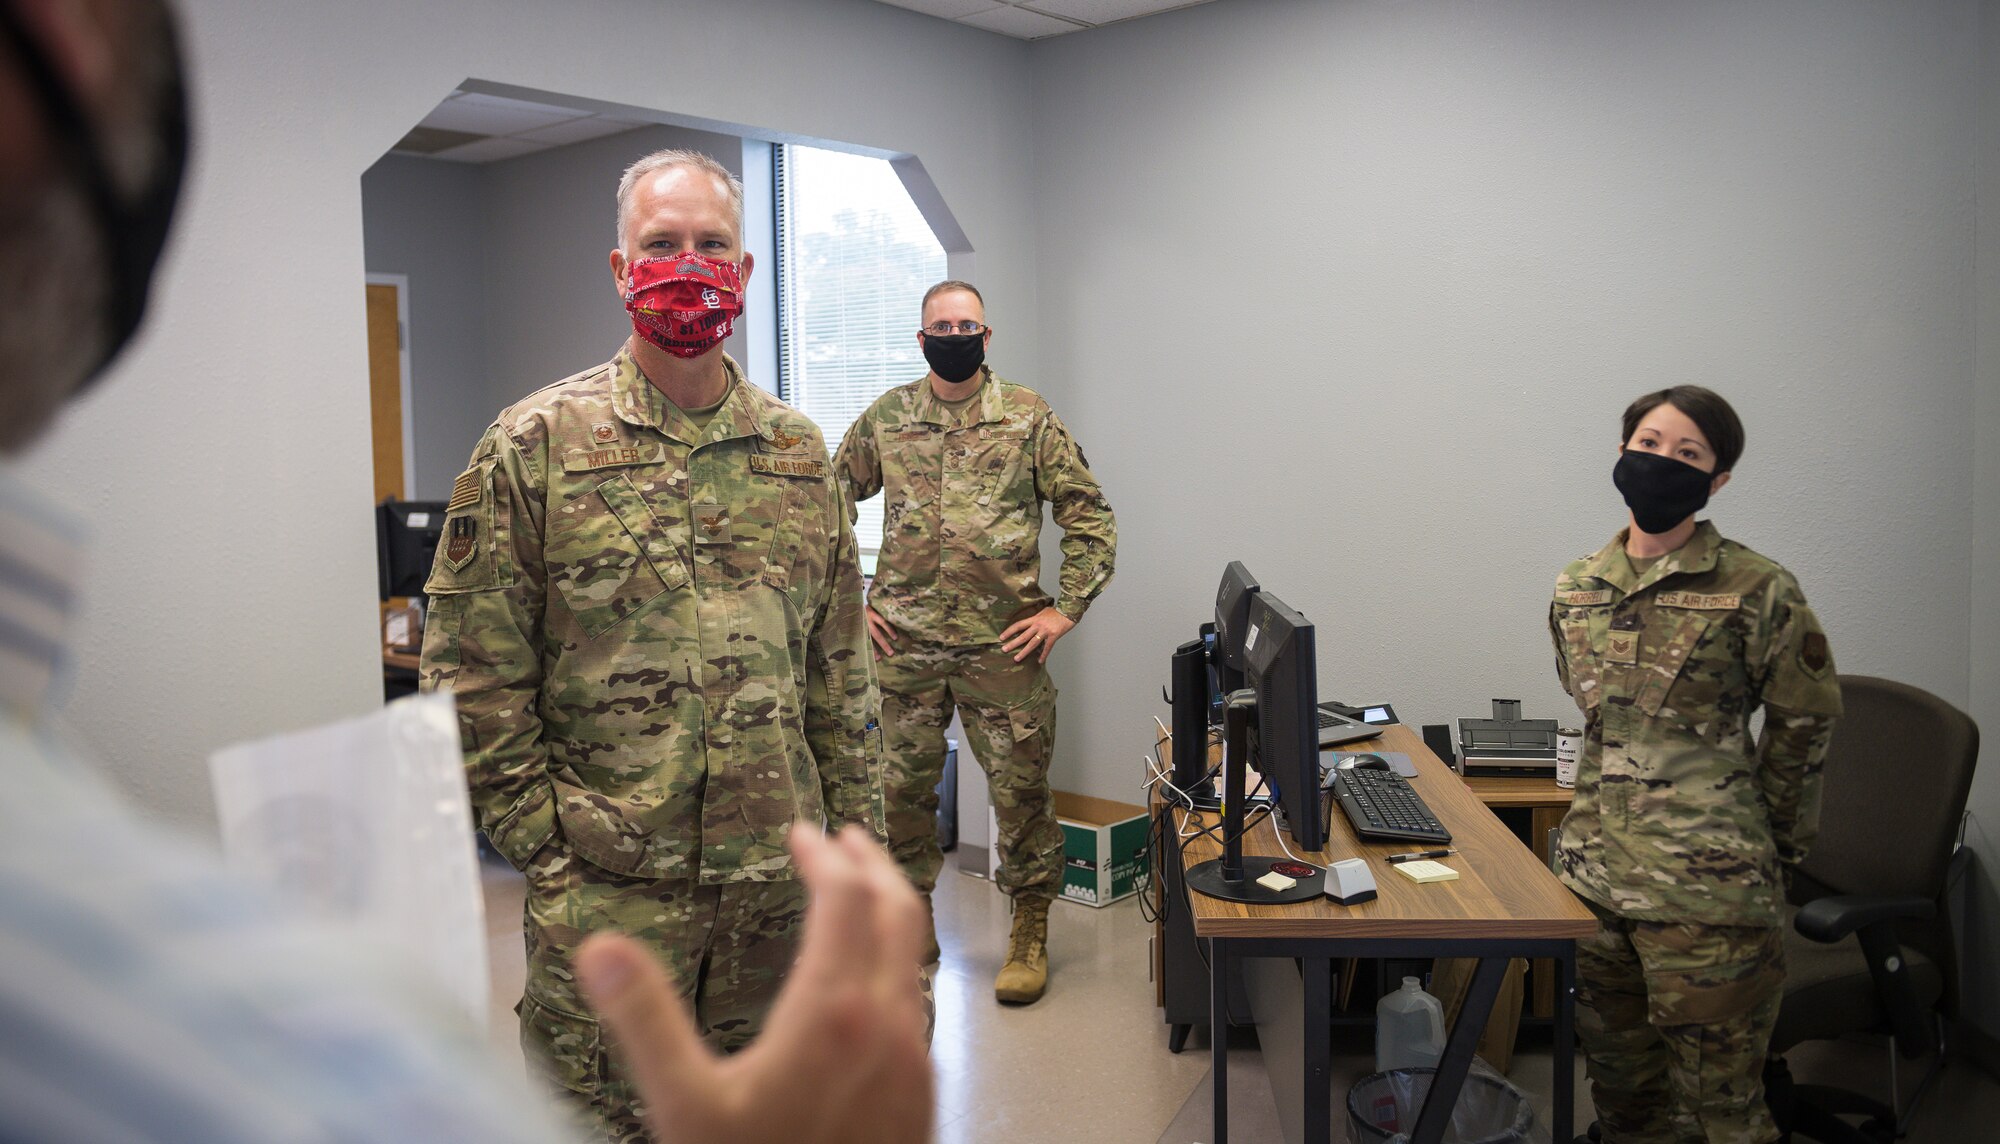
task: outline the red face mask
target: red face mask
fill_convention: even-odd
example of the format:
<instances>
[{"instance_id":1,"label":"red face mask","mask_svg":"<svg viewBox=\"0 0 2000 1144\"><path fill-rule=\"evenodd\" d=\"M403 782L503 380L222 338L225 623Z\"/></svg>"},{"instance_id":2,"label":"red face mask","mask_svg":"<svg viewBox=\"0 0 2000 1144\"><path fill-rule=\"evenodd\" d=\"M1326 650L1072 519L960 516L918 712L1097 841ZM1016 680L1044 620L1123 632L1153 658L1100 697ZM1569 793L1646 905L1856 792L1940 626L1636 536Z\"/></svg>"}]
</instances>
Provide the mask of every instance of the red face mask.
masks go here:
<instances>
[{"instance_id":1,"label":"red face mask","mask_svg":"<svg viewBox=\"0 0 2000 1144\"><path fill-rule=\"evenodd\" d=\"M743 302L740 265L694 253L635 260L627 265L626 306L637 334L666 352L690 359L704 355L721 343L732 331L734 318L742 312Z\"/></svg>"}]
</instances>

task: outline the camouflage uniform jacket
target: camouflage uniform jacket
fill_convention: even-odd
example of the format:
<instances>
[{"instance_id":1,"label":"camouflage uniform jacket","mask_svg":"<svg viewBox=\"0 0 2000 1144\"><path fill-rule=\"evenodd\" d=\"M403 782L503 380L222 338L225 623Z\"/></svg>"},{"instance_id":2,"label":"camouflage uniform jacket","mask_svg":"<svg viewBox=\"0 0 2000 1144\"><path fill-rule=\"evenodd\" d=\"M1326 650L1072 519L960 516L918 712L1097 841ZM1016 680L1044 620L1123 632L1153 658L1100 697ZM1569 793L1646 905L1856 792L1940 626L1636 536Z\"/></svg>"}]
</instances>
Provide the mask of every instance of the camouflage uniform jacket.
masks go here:
<instances>
[{"instance_id":1,"label":"camouflage uniform jacket","mask_svg":"<svg viewBox=\"0 0 2000 1144\"><path fill-rule=\"evenodd\" d=\"M849 430L833 462L850 506L884 491L884 536L869 602L899 629L952 646L995 643L1009 623L1040 611L1053 602L1040 583L1041 502L1047 500L1063 532L1059 611L1076 621L1112 578L1116 543L1115 518L1084 456L1046 400L1024 386L1006 382L982 367L986 381L966 408L954 412L938 400L926 378L895 388L879 398Z\"/></svg>"},{"instance_id":2,"label":"camouflage uniform jacket","mask_svg":"<svg viewBox=\"0 0 2000 1144\"><path fill-rule=\"evenodd\" d=\"M484 435L455 487L427 592L432 599L422 659L425 687L452 689L458 702L473 808L495 846L519 867L558 831L573 853L618 875L720 882L792 878L785 838L792 822L854 821L882 833L878 700L865 630L856 547L814 423L750 384L726 357L732 390L702 433L621 352L611 362L547 387L504 411Z\"/></svg>"},{"instance_id":3,"label":"camouflage uniform jacket","mask_svg":"<svg viewBox=\"0 0 2000 1144\"><path fill-rule=\"evenodd\" d=\"M1723 537L1704 521L1685 545L1637 575L1624 552L1625 532L1599 552L1569 564L1556 582L1549 618L1560 678L1585 715L1585 738L1572 805L1562 825L1557 858L1559 876L1576 892L1621 915L1641 920L1760 926L1780 923L1785 869L1802 860L1817 829L1820 766L1842 701L1828 642L1794 578L1779 565ZM1753 750L1747 725L1759 704L1765 708L1764 730Z\"/></svg>"}]
</instances>

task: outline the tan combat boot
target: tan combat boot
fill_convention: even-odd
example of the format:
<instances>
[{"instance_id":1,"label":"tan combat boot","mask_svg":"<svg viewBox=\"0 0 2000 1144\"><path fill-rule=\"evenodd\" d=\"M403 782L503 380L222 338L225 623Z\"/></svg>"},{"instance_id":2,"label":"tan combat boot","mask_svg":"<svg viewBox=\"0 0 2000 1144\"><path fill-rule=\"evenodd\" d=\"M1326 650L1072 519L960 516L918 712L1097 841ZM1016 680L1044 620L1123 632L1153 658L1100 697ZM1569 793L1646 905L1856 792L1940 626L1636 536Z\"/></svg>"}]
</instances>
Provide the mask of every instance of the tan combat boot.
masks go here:
<instances>
[{"instance_id":1,"label":"tan combat boot","mask_svg":"<svg viewBox=\"0 0 2000 1144\"><path fill-rule=\"evenodd\" d=\"M995 987L996 999L1002 1002L1030 1003L1039 999L1045 992L1048 977L1046 943L1049 900L1042 898L1016 899L1007 959L996 978Z\"/></svg>"},{"instance_id":2,"label":"tan combat boot","mask_svg":"<svg viewBox=\"0 0 2000 1144\"><path fill-rule=\"evenodd\" d=\"M926 913L926 947L920 955L919 966L926 966L938 962L941 957L941 949L938 941L932 896L927 894L922 897Z\"/></svg>"}]
</instances>

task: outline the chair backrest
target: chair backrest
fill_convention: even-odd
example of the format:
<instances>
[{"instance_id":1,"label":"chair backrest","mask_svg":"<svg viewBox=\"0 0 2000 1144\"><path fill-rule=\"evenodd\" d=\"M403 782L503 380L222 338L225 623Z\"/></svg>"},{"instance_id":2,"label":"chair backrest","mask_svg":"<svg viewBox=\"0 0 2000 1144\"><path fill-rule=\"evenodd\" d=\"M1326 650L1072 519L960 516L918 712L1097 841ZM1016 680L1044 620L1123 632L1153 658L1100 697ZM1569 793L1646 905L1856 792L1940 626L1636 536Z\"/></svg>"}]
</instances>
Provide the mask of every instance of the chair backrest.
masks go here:
<instances>
[{"instance_id":1,"label":"chair backrest","mask_svg":"<svg viewBox=\"0 0 2000 1144\"><path fill-rule=\"evenodd\" d=\"M1939 896L1965 807L1978 750L1978 729L1972 719L1949 703L1919 688L1873 676L1842 676L1841 687L1845 714L1836 726L1826 759L1820 833L1802 868L1810 878L1841 894Z\"/></svg>"}]
</instances>

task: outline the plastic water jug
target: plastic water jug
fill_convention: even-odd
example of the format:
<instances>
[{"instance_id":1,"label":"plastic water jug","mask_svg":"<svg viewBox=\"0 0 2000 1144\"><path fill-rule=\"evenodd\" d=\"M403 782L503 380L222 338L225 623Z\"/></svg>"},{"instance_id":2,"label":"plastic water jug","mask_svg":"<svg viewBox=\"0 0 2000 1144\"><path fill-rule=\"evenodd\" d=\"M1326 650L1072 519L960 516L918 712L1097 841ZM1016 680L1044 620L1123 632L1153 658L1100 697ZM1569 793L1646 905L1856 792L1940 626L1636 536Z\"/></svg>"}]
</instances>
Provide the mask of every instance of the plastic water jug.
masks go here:
<instances>
[{"instance_id":1,"label":"plastic water jug","mask_svg":"<svg viewBox=\"0 0 2000 1144\"><path fill-rule=\"evenodd\" d=\"M1378 1003L1376 1021L1376 1071L1436 1066L1444 1050L1445 1036L1442 1007L1438 1000L1423 990L1417 976L1403 977L1400 989L1383 997Z\"/></svg>"}]
</instances>

